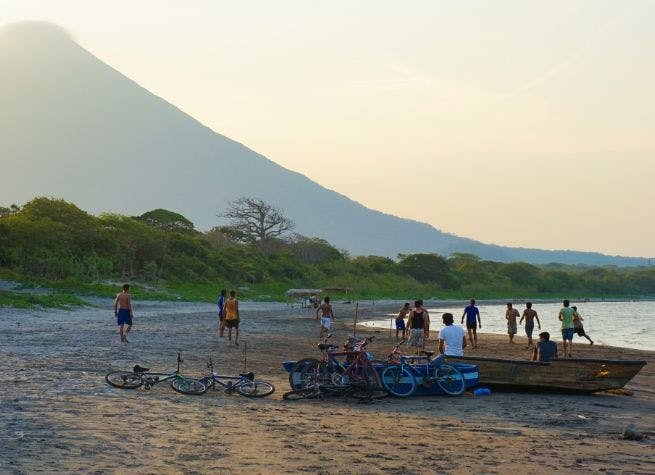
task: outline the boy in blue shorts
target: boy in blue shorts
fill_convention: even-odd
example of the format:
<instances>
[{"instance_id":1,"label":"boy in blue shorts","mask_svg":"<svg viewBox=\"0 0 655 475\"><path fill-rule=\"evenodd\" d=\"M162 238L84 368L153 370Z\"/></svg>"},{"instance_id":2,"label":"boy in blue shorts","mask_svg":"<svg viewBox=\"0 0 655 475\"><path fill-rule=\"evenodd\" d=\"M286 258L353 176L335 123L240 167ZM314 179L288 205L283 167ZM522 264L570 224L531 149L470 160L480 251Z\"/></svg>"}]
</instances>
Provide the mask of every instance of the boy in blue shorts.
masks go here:
<instances>
[{"instance_id":1,"label":"boy in blue shorts","mask_svg":"<svg viewBox=\"0 0 655 475\"><path fill-rule=\"evenodd\" d=\"M573 318L575 311L570 307L570 303L568 299L563 301L563 307L559 313L558 318L561 322L561 327L563 343L564 356L571 358L572 341L574 333L574 327Z\"/></svg>"},{"instance_id":2,"label":"boy in blue shorts","mask_svg":"<svg viewBox=\"0 0 655 475\"><path fill-rule=\"evenodd\" d=\"M117 325L119 325L119 332L121 341L127 343L127 336L132 327L133 321L133 315L131 297L129 291L130 287L129 284L123 284L123 291L117 295L114 304L114 312L117 319Z\"/></svg>"},{"instance_id":3,"label":"boy in blue shorts","mask_svg":"<svg viewBox=\"0 0 655 475\"><path fill-rule=\"evenodd\" d=\"M462 316L461 323L464 324L464 319L466 316L466 326L468 333L469 338L472 348L477 348L477 327L482 328L481 323L480 314L478 309L475 305L475 299L470 299L470 305L466 307Z\"/></svg>"},{"instance_id":4,"label":"boy in blue shorts","mask_svg":"<svg viewBox=\"0 0 655 475\"><path fill-rule=\"evenodd\" d=\"M395 320L396 332L396 340L400 339L399 338L399 332L402 331L402 338L404 339L406 335L406 328L404 319L409 315L410 311L410 304L406 302L400 310Z\"/></svg>"}]
</instances>

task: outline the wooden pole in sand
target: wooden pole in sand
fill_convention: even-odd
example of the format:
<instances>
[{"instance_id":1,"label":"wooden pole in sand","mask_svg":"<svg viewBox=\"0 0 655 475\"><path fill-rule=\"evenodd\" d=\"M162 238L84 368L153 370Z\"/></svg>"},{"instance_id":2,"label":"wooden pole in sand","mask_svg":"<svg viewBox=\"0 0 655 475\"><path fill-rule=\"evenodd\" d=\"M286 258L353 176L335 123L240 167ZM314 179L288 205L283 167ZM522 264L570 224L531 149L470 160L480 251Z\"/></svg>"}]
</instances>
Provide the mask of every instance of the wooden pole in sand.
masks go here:
<instances>
[{"instance_id":1,"label":"wooden pole in sand","mask_svg":"<svg viewBox=\"0 0 655 475\"><path fill-rule=\"evenodd\" d=\"M244 341L244 372L246 371L247 365L247 341Z\"/></svg>"},{"instance_id":2,"label":"wooden pole in sand","mask_svg":"<svg viewBox=\"0 0 655 475\"><path fill-rule=\"evenodd\" d=\"M357 335L356 334L356 328L358 317L358 307L359 303L357 300L355 310L355 316L353 328L353 336Z\"/></svg>"}]
</instances>

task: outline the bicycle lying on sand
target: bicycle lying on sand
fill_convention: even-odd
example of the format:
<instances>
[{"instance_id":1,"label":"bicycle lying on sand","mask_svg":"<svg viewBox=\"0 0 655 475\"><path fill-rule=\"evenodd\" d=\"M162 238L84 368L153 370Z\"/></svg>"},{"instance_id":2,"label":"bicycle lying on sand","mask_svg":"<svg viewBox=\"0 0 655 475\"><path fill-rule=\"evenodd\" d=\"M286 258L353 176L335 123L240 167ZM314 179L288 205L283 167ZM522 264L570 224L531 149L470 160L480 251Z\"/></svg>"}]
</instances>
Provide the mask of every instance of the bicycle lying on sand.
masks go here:
<instances>
[{"instance_id":1,"label":"bicycle lying on sand","mask_svg":"<svg viewBox=\"0 0 655 475\"><path fill-rule=\"evenodd\" d=\"M381 375L383 386L393 395L399 397L408 397L415 393L419 384L429 388L436 383L444 393L453 396L461 395L466 390L466 383L465 378L459 370L452 366L444 363L445 357L441 355L433 359L434 351L423 351L424 356L404 356L399 347L404 343L404 339L394 346L388 357L388 361L385 365ZM416 360L424 362L417 365Z\"/></svg>"},{"instance_id":2,"label":"bicycle lying on sand","mask_svg":"<svg viewBox=\"0 0 655 475\"><path fill-rule=\"evenodd\" d=\"M237 376L220 375L215 372L212 358L210 354L207 366L210 370L210 375L199 379L202 384L208 388L218 389L222 388L224 392L230 394L236 392L241 395L249 397L265 397L271 395L275 391L275 387L270 383L266 381L254 379L254 373L250 372L246 373L241 373Z\"/></svg>"},{"instance_id":3,"label":"bicycle lying on sand","mask_svg":"<svg viewBox=\"0 0 655 475\"><path fill-rule=\"evenodd\" d=\"M205 393L208 388L202 381L184 376L180 374L180 365L183 361L178 351L177 358L177 370L173 372L150 372L150 369L135 365L132 371L117 371L108 373L105 378L108 384L114 387L122 389L135 389L142 386L146 389L150 389L155 385L165 381L171 381L171 387L176 391L184 394L195 395L200 395Z\"/></svg>"},{"instance_id":4,"label":"bicycle lying on sand","mask_svg":"<svg viewBox=\"0 0 655 475\"><path fill-rule=\"evenodd\" d=\"M296 362L289 375L291 385L294 389L284 394L283 398L289 400L319 397L332 395L351 396L355 398L368 400L386 397L388 393L384 388L370 358L370 354L365 351L366 347L373 337L369 337L362 339L352 339L345 345L346 351L339 351L335 345L326 342L332 335L328 335L323 341L317 345L322 354L321 360L313 358L305 358ZM338 357L346 357L346 364L339 361Z\"/></svg>"}]
</instances>

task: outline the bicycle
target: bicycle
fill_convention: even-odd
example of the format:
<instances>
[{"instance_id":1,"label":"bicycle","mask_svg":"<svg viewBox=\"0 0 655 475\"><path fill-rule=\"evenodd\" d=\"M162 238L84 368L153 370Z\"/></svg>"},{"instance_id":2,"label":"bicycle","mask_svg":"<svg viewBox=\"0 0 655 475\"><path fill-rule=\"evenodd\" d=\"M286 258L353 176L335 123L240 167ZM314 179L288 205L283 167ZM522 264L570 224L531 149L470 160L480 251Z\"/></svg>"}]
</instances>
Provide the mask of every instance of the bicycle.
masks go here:
<instances>
[{"instance_id":1,"label":"bicycle","mask_svg":"<svg viewBox=\"0 0 655 475\"><path fill-rule=\"evenodd\" d=\"M388 357L388 361L382 373L382 383L387 391L397 397L409 397L417 390L418 384L429 387L436 383L446 394L453 396L461 395L466 389L465 379L459 370L450 365L443 363L445 356L440 354L437 358L431 359L435 351L423 351L424 356L404 356L399 348L406 340L402 340L394 346ZM418 359L426 361L423 371L419 370L422 365L409 363Z\"/></svg>"},{"instance_id":2,"label":"bicycle","mask_svg":"<svg viewBox=\"0 0 655 475\"><path fill-rule=\"evenodd\" d=\"M208 389L202 382L195 379L184 376L180 374L180 365L183 361L179 352L177 353L177 370L173 372L150 372L150 369L135 365L132 371L116 371L108 373L105 377L106 382L112 386L121 389L136 389L142 386L147 390L151 389L155 385L165 381L171 381L171 386L174 390L183 394L194 395L200 395L205 393Z\"/></svg>"},{"instance_id":3,"label":"bicycle","mask_svg":"<svg viewBox=\"0 0 655 475\"><path fill-rule=\"evenodd\" d=\"M254 379L254 373L250 372L246 373L241 373L237 376L220 375L215 372L212 358L210 354L207 366L210 370L210 375L199 379L207 388L220 389L216 386L222 387L225 393L230 394L236 391L239 394L248 397L265 397L274 393L275 387L270 383L266 381Z\"/></svg>"},{"instance_id":4,"label":"bicycle","mask_svg":"<svg viewBox=\"0 0 655 475\"><path fill-rule=\"evenodd\" d=\"M317 345L322 354L321 360L313 358L305 358L296 362L289 375L291 385L293 389L283 395L283 399L300 399L332 395L349 395L358 399L376 399L388 396L388 392L383 387L380 378L371 361L370 356L365 350L367 344L374 339L370 337L358 340L351 338L345 346L346 351L338 351L336 346L326 342L332 335L328 335L323 341ZM343 365L337 357L346 357L348 365ZM294 374L300 374L299 381L294 381Z\"/></svg>"}]
</instances>

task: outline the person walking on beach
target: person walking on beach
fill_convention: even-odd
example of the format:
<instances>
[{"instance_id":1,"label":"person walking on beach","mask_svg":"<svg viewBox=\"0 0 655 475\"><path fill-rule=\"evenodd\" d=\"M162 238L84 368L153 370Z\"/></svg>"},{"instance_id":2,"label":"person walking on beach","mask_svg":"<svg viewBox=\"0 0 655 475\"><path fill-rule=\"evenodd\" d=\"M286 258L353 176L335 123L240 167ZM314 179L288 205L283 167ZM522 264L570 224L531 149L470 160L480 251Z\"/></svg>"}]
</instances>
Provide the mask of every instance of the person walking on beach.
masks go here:
<instances>
[{"instance_id":1,"label":"person walking on beach","mask_svg":"<svg viewBox=\"0 0 655 475\"><path fill-rule=\"evenodd\" d=\"M572 340L574 332L573 316L575 312L570 306L570 301L566 298L563 302L563 307L560 311L558 317L561 322L561 329L563 341L563 350L564 356L572 357L571 353L572 347Z\"/></svg>"},{"instance_id":2,"label":"person walking on beach","mask_svg":"<svg viewBox=\"0 0 655 475\"><path fill-rule=\"evenodd\" d=\"M574 332L579 336L586 338L590 343L591 346L595 343L593 341L585 331L582 323L583 319L577 311L577 307L575 306L570 307L574 310L573 320L574 328Z\"/></svg>"},{"instance_id":3,"label":"person walking on beach","mask_svg":"<svg viewBox=\"0 0 655 475\"><path fill-rule=\"evenodd\" d=\"M424 345L425 347L425 342L429 339L430 323L430 318L428 312L424 309ZM423 300L419 298L419 304L422 309L423 306Z\"/></svg>"},{"instance_id":4,"label":"person walking on beach","mask_svg":"<svg viewBox=\"0 0 655 475\"><path fill-rule=\"evenodd\" d=\"M464 318L466 317L466 327L471 345L473 349L477 349L477 327L481 328L481 322L479 310L475 305L476 302L475 299L470 299L470 303L464 310L462 315L461 324L465 323L464 322Z\"/></svg>"},{"instance_id":5,"label":"person walking on beach","mask_svg":"<svg viewBox=\"0 0 655 475\"><path fill-rule=\"evenodd\" d=\"M552 360L553 358L557 358L558 354L557 346L554 342L550 341L550 334L547 332L543 332L539 334L539 341L534 348L532 357L533 361L547 362Z\"/></svg>"},{"instance_id":6,"label":"person walking on beach","mask_svg":"<svg viewBox=\"0 0 655 475\"><path fill-rule=\"evenodd\" d=\"M507 321L507 330L509 337L509 343L512 344L514 343L513 339L515 334L517 333L517 320L519 316L518 310L513 308L512 303L508 302L505 317Z\"/></svg>"},{"instance_id":7,"label":"person walking on beach","mask_svg":"<svg viewBox=\"0 0 655 475\"><path fill-rule=\"evenodd\" d=\"M129 343L127 336L131 329L133 324L133 313L131 295L129 292L130 286L129 284L124 284L122 292L117 295L114 302L114 312L117 319L117 324L119 327L119 331L121 342Z\"/></svg>"},{"instance_id":8,"label":"person walking on beach","mask_svg":"<svg viewBox=\"0 0 655 475\"><path fill-rule=\"evenodd\" d=\"M239 334L240 314L238 305L238 301L236 297L236 291L230 290L229 297L225 302L224 309L224 314L225 326L228 330L228 338L230 345L232 342L232 329L235 328L235 336L234 343L236 347L240 344L238 342Z\"/></svg>"},{"instance_id":9,"label":"person walking on beach","mask_svg":"<svg viewBox=\"0 0 655 475\"><path fill-rule=\"evenodd\" d=\"M534 328L534 319L536 319L538 326L539 330L541 330L540 322L536 311L532 309L532 305L531 301L526 303L526 308L523 313L519 322L520 325L525 318L525 331L528 338L528 346L525 348L533 348L533 341L532 336Z\"/></svg>"},{"instance_id":10,"label":"person walking on beach","mask_svg":"<svg viewBox=\"0 0 655 475\"><path fill-rule=\"evenodd\" d=\"M466 334L461 327L453 325L454 317L451 313L443 313L442 320L445 326L439 331L439 353L448 356L463 356L464 354L463 350L467 345L466 338Z\"/></svg>"},{"instance_id":11,"label":"person walking on beach","mask_svg":"<svg viewBox=\"0 0 655 475\"><path fill-rule=\"evenodd\" d=\"M406 327L404 319L409 315L410 311L410 303L405 303L403 307L400 310L395 320L396 332L396 340L400 339L399 338L399 331L402 331L402 339L405 339L406 333Z\"/></svg>"},{"instance_id":12,"label":"person walking on beach","mask_svg":"<svg viewBox=\"0 0 655 475\"><path fill-rule=\"evenodd\" d=\"M330 328L331 324L334 320L334 317L332 305L330 303L330 297L326 296L323 303L316 308L316 317L318 320L320 312L320 338L323 338L324 332L329 333Z\"/></svg>"},{"instance_id":13,"label":"person walking on beach","mask_svg":"<svg viewBox=\"0 0 655 475\"><path fill-rule=\"evenodd\" d=\"M407 342L407 347L416 347L416 354L419 354L420 349L423 349L424 345L425 327L426 317L428 317L428 312L422 306L422 300L415 300L415 306L408 319L407 326L410 332Z\"/></svg>"},{"instance_id":14,"label":"person walking on beach","mask_svg":"<svg viewBox=\"0 0 655 475\"><path fill-rule=\"evenodd\" d=\"M225 319L224 320L225 314L225 304L227 293L227 289L222 289L218 298L217 303L218 312L219 318L219 337L224 337Z\"/></svg>"}]
</instances>

